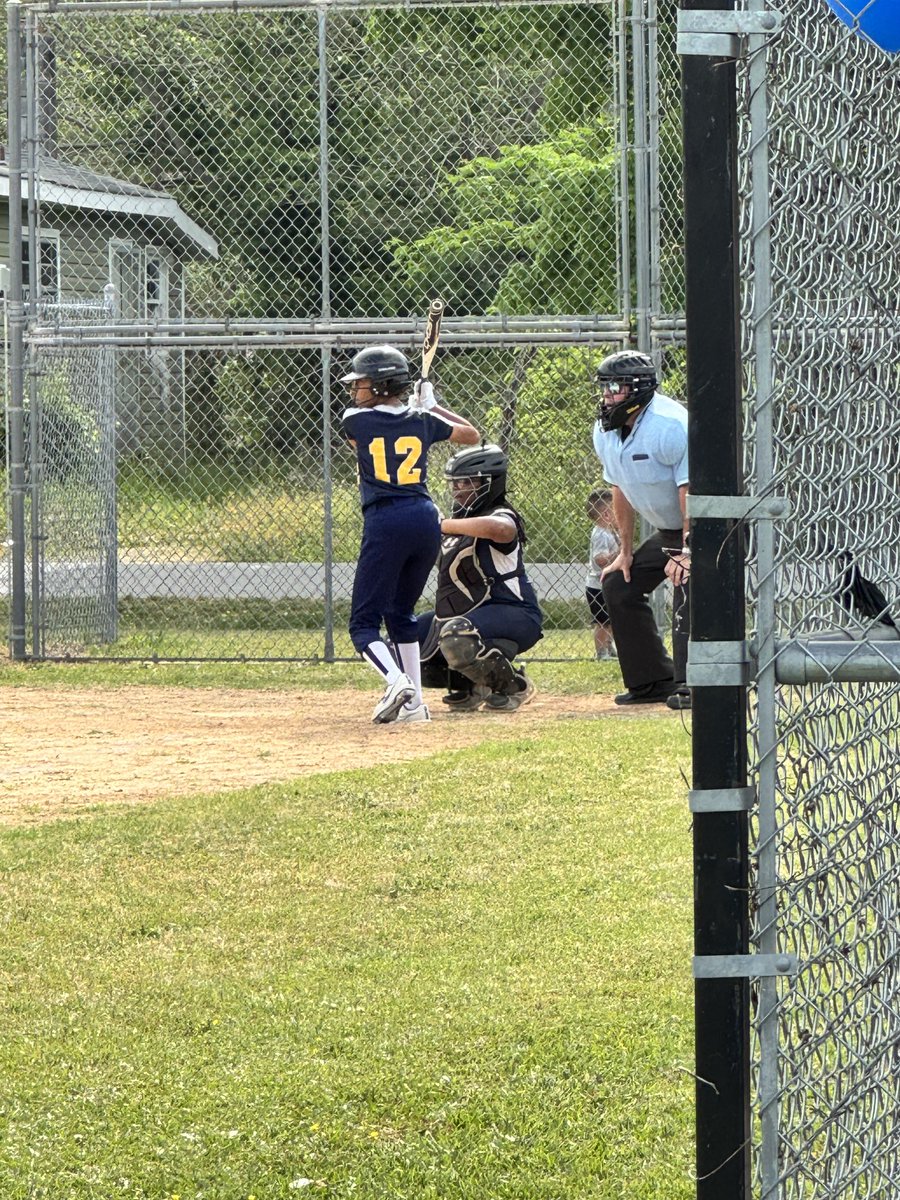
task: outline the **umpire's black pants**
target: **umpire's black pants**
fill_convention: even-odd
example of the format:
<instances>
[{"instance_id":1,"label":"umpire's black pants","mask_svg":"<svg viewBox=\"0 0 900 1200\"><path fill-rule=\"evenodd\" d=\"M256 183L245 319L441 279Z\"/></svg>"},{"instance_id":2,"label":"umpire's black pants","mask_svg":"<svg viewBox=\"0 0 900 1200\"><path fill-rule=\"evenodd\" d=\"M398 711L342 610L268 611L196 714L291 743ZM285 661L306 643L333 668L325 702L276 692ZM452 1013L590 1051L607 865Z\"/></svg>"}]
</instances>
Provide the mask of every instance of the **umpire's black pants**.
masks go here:
<instances>
[{"instance_id":1,"label":"umpire's black pants","mask_svg":"<svg viewBox=\"0 0 900 1200\"><path fill-rule=\"evenodd\" d=\"M602 585L604 598L608 609L620 667L626 688L631 689L666 680L681 684L685 682L689 633L688 586L675 588L673 602L673 640L674 662L665 649L648 597L665 579L665 567L669 557L662 548L681 548L683 535L680 529L672 531L658 531L635 549L631 570L631 581L626 582L620 570L604 576Z\"/></svg>"}]
</instances>

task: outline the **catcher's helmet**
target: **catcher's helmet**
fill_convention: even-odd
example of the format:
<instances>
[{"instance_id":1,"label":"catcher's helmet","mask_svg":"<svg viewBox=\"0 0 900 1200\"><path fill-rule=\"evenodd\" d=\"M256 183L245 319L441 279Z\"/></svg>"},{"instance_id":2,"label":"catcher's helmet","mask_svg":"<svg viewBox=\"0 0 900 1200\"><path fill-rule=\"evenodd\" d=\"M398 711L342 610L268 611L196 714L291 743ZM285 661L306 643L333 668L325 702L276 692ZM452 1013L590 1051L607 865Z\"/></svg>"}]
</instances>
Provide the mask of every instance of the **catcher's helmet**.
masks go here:
<instances>
[{"instance_id":1,"label":"catcher's helmet","mask_svg":"<svg viewBox=\"0 0 900 1200\"><path fill-rule=\"evenodd\" d=\"M608 355L600 364L595 374L601 395L596 416L605 432L622 427L630 416L648 404L655 393L658 383L655 364L647 354L633 350L627 350ZM624 397L612 403L607 403L607 395L611 392L615 394L624 389L627 393Z\"/></svg>"},{"instance_id":2,"label":"catcher's helmet","mask_svg":"<svg viewBox=\"0 0 900 1200\"><path fill-rule=\"evenodd\" d=\"M483 444L476 447L469 447L455 454L446 464L444 472L452 498L452 516L457 517L474 516L497 504L505 496L508 465L508 457L497 444ZM457 486L462 480L470 484L469 488Z\"/></svg>"},{"instance_id":3,"label":"catcher's helmet","mask_svg":"<svg viewBox=\"0 0 900 1200\"><path fill-rule=\"evenodd\" d=\"M368 380L373 392L379 396L394 396L402 394L409 386L411 382L409 364L404 354L394 347L387 345L380 345L366 348L356 354L350 363L350 372L341 378L341 383L350 384L359 380Z\"/></svg>"}]
</instances>

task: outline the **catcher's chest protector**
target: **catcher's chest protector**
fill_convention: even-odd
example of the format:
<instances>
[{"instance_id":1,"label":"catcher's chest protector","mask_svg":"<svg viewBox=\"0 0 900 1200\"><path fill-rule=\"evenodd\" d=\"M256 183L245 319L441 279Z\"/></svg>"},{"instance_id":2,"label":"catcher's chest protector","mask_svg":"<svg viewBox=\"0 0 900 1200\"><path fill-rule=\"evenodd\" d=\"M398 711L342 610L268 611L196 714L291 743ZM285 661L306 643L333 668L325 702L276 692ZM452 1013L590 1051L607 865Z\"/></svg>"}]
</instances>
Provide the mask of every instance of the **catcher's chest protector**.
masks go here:
<instances>
[{"instance_id":1,"label":"catcher's chest protector","mask_svg":"<svg viewBox=\"0 0 900 1200\"><path fill-rule=\"evenodd\" d=\"M479 559L477 539L463 536L443 537L436 593L435 615L439 620L466 614L485 600L490 593L490 582Z\"/></svg>"}]
</instances>

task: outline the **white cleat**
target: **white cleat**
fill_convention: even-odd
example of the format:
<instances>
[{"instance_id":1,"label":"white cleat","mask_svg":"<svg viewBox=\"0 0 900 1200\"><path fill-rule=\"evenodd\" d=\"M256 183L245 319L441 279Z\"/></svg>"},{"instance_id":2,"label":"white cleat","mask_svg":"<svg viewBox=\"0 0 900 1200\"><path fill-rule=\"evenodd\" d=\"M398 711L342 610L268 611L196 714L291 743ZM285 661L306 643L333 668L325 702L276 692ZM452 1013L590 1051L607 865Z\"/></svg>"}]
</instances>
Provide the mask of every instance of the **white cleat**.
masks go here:
<instances>
[{"instance_id":1,"label":"white cleat","mask_svg":"<svg viewBox=\"0 0 900 1200\"><path fill-rule=\"evenodd\" d=\"M395 723L422 722L431 722L429 707L423 703L411 708L407 704L402 707L395 720Z\"/></svg>"},{"instance_id":2,"label":"white cleat","mask_svg":"<svg viewBox=\"0 0 900 1200\"><path fill-rule=\"evenodd\" d=\"M401 674L384 690L384 694L377 703L372 714L372 719L376 725L388 725L390 721L396 721L398 711L415 696L415 685L407 674Z\"/></svg>"},{"instance_id":3,"label":"white cleat","mask_svg":"<svg viewBox=\"0 0 900 1200\"><path fill-rule=\"evenodd\" d=\"M374 708L372 719L374 723L388 723L395 720L402 707L415 697L416 688L409 676L401 673L394 682L386 688L384 694Z\"/></svg>"}]
</instances>

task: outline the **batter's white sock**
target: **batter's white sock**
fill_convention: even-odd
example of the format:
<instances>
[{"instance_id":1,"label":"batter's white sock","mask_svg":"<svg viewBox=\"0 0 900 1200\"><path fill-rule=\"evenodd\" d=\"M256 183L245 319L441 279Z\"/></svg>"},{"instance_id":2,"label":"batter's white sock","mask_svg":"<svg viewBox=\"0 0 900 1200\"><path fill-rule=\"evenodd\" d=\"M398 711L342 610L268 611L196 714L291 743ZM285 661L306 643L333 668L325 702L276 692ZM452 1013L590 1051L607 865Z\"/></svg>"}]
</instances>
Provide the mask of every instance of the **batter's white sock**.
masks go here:
<instances>
[{"instance_id":1,"label":"batter's white sock","mask_svg":"<svg viewBox=\"0 0 900 1200\"><path fill-rule=\"evenodd\" d=\"M387 646L383 641L379 640L369 644L363 652L363 656L384 679L388 686L392 685L403 672L395 660Z\"/></svg>"},{"instance_id":2,"label":"batter's white sock","mask_svg":"<svg viewBox=\"0 0 900 1200\"><path fill-rule=\"evenodd\" d=\"M408 707L415 708L424 703L421 688L421 667L419 642L412 643L396 643L396 647L402 668L412 681L416 691L412 700L408 702Z\"/></svg>"}]
</instances>

